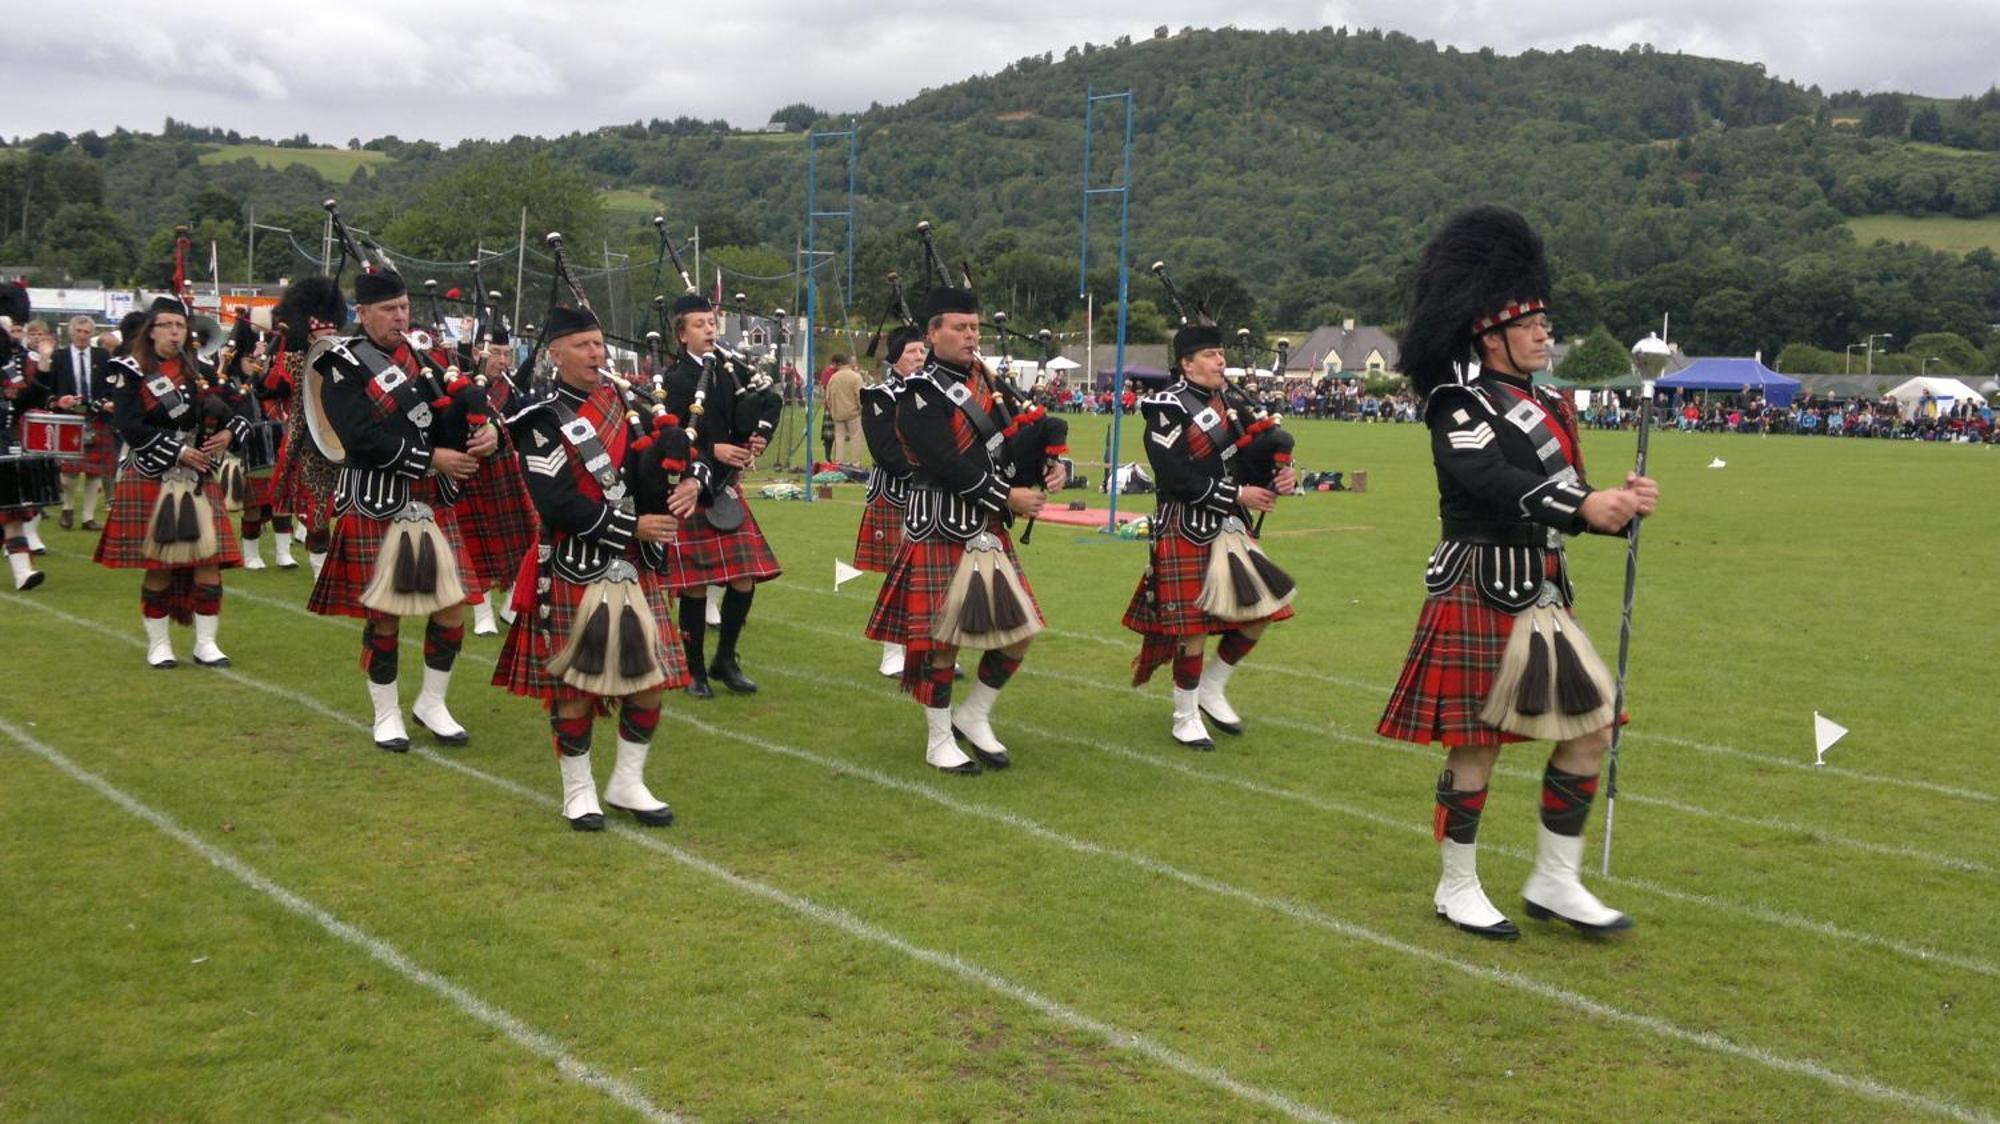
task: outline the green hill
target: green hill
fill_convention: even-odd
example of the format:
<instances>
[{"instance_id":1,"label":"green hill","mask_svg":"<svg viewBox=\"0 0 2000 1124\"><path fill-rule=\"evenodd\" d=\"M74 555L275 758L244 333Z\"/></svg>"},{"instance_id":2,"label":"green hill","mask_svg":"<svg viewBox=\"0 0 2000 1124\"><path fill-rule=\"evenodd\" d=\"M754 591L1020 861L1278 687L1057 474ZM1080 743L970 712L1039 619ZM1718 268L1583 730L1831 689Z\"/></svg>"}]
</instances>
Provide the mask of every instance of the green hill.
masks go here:
<instances>
[{"instance_id":1,"label":"green hill","mask_svg":"<svg viewBox=\"0 0 2000 1124\"><path fill-rule=\"evenodd\" d=\"M358 168L366 167L372 170L393 160L389 155L376 151L327 148L295 148L253 144L221 145L201 154L198 161L206 166L248 159L267 169L280 171L295 165L306 167L333 183L345 183Z\"/></svg>"}]
</instances>

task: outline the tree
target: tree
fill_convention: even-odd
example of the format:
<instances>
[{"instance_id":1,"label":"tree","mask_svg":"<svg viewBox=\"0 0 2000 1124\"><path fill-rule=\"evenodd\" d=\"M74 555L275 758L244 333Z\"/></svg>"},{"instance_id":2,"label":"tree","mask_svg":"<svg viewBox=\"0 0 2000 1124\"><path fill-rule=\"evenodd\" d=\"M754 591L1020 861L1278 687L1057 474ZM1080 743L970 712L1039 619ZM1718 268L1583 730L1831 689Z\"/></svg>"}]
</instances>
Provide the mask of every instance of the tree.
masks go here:
<instances>
[{"instance_id":1,"label":"tree","mask_svg":"<svg viewBox=\"0 0 2000 1124\"><path fill-rule=\"evenodd\" d=\"M824 114L808 103L798 102L779 108L772 113L769 119L770 123L780 123L785 125L788 131L805 131L810 129Z\"/></svg>"},{"instance_id":2,"label":"tree","mask_svg":"<svg viewBox=\"0 0 2000 1124\"><path fill-rule=\"evenodd\" d=\"M1903 349L1905 355L1917 358L1921 370L1922 359L1935 357L1936 361L1929 364L1930 372L1958 375L1980 374L1985 363L1979 349L1963 336L1953 332L1927 332L1912 337Z\"/></svg>"},{"instance_id":3,"label":"tree","mask_svg":"<svg viewBox=\"0 0 2000 1124\"><path fill-rule=\"evenodd\" d=\"M519 154L496 150L471 160L429 182L409 208L383 229L382 240L406 253L437 260L457 260L468 257L474 245L509 246L517 239L521 210L526 207L530 245L539 248L544 233L560 230L573 248L587 247L601 239L605 226L604 208L593 185L578 173L559 167L547 150L522 158Z\"/></svg>"},{"instance_id":4,"label":"tree","mask_svg":"<svg viewBox=\"0 0 2000 1124\"><path fill-rule=\"evenodd\" d=\"M1903 97L1898 94L1887 93L1869 96L1864 102L1860 125L1863 136L1900 138L1905 135L1909 118L1909 110Z\"/></svg>"},{"instance_id":5,"label":"tree","mask_svg":"<svg viewBox=\"0 0 2000 1124\"><path fill-rule=\"evenodd\" d=\"M1926 105L1919 108L1911 114L1908 126L1909 138L1914 141L1921 141L1939 143L1944 140L1944 129L1942 116L1934 106Z\"/></svg>"},{"instance_id":6,"label":"tree","mask_svg":"<svg viewBox=\"0 0 2000 1124\"><path fill-rule=\"evenodd\" d=\"M93 279L116 285L129 279L135 263L135 250L129 234L114 213L98 205L86 203L70 203L58 209L49 221L38 258L38 264L49 264L63 269L71 279Z\"/></svg>"},{"instance_id":7,"label":"tree","mask_svg":"<svg viewBox=\"0 0 2000 1124\"><path fill-rule=\"evenodd\" d=\"M1625 347L1606 329L1600 326L1593 331L1566 355L1557 372L1563 378L1582 383L1597 384L1628 374L1631 369L1630 358Z\"/></svg>"}]
</instances>

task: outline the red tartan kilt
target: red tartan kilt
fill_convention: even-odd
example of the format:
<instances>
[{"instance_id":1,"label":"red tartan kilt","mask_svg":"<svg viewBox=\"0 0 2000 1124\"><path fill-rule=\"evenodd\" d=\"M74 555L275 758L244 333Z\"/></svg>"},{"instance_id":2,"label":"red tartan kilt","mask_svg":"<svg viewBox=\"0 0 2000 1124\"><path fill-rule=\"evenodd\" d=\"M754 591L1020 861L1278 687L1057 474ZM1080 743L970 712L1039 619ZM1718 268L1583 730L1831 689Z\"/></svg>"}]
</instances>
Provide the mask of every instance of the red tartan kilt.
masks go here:
<instances>
[{"instance_id":1,"label":"red tartan kilt","mask_svg":"<svg viewBox=\"0 0 2000 1124\"><path fill-rule=\"evenodd\" d=\"M145 558L144 549L154 510L163 488L161 480L146 478L129 467L117 477L107 519L94 554L94 561L109 568L133 568L151 570L172 570L214 566L226 568L240 566L243 560L240 544L225 507L221 489L212 476L202 478L202 490L211 508L217 546L217 556L194 564L170 566Z\"/></svg>"},{"instance_id":2,"label":"red tartan kilt","mask_svg":"<svg viewBox=\"0 0 2000 1124\"><path fill-rule=\"evenodd\" d=\"M321 456L306 432L302 415L296 412L289 418L271 479L270 504L277 513L305 515L323 511L330 502L339 470Z\"/></svg>"},{"instance_id":3,"label":"red tartan kilt","mask_svg":"<svg viewBox=\"0 0 2000 1124\"><path fill-rule=\"evenodd\" d=\"M391 521L375 519L353 510L337 518L327 559L311 593L307 608L316 614L349 616L365 619L372 613L360 600L371 580L378 556ZM413 487L413 499L432 504L438 526L453 549L468 592L467 605L479 594L472 586L471 563L454 509L436 505L434 484L428 478Z\"/></svg>"},{"instance_id":4,"label":"red tartan kilt","mask_svg":"<svg viewBox=\"0 0 2000 1124\"><path fill-rule=\"evenodd\" d=\"M1514 617L1483 601L1470 574L1444 593L1425 598L1408 657L1376 732L1383 737L1423 744L1438 741L1447 746L1493 746L1529 740L1484 724L1479 716L1511 635Z\"/></svg>"},{"instance_id":5,"label":"red tartan kilt","mask_svg":"<svg viewBox=\"0 0 2000 1124\"><path fill-rule=\"evenodd\" d=\"M708 525L705 515L701 511L682 523L678 531L672 585L676 591L686 591L709 585L718 585L741 579L763 582L780 577L782 570L745 498L743 502L745 513L743 524L735 531L721 533Z\"/></svg>"},{"instance_id":6,"label":"red tartan kilt","mask_svg":"<svg viewBox=\"0 0 2000 1124\"><path fill-rule=\"evenodd\" d=\"M894 561L902 542L904 509L892 503L885 493L867 501L859 528L853 558L854 567L864 571L887 573Z\"/></svg>"},{"instance_id":7,"label":"red tartan kilt","mask_svg":"<svg viewBox=\"0 0 2000 1124\"><path fill-rule=\"evenodd\" d=\"M246 510L255 510L272 505L274 490L273 476L269 473L259 473L246 477L247 493L245 504Z\"/></svg>"},{"instance_id":8,"label":"red tartan kilt","mask_svg":"<svg viewBox=\"0 0 2000 1124\"><path fill-rule=\"evenodd\" d=\"M597 698L547 674L547 663L564 646L575 621L575 612L589 587L554 577L548 597L548 630L535 627L535 612L520 612L509 632L490 682L512 693L551 702L587 700ZM657 657L667 676L662 689L680 689L690 681L667 580L655 572L640 568L640 581L658 628Z\"/></svg>"},{"instance_id":9,"label":"red tartan kilt","mask_svg":"<svg viewBox=\"0 0 2000 1124\"><path fill-rule=\"evenodd\" d=\"M905 645L913 655L943 647L931 637L933 619L942 609L966 546L942 537L917 540L906 538L885 578L864 633L869 639ZM990 526L1016 570L1036 621L1044 621L1028 577L1006 530L996 523ZM913 659L908 666L922 666L922 661Z\"/></svg>"},{"instance_id":10,"label":"red tartan kilt","mask_svg":"<svg viewBox=\"0 0 2000 1124\"><path fill-rule=\"evenodd\" d=\"M511 583L525 553L535 547L540 529L532 499L520 474L519 461L505 440L501 449L481 465L458 509L460 525L474 567L467 576L468 587L482 591Z\"/></svg>"},{"instance_id":11,"label":"red tartan kilt","mask_svg":"<svg viewBox=\"0 0 2000 1124\"><path fill-rule=\"evenodd\" d=\"M1175 532L1164 532L1152 541L1150 573L1142 576L1121 622L1128 629L1143 634L1176 636L1217 635L1240 628L1244 622L1231 622L1201 611L1199 604L1211 555L1211 547L1194 542ZM1282 621L1295 616L1289 604L1265 620Z\"/></svg>"},{"instance_id":12,"label":"red tartan kilt","mask_svg":"<svg viewBox=\"0 0 2000 1124\"><path fill-rule=\"evenodd\" d=\"M63 476L72 476L80 473L94 477L110 476L117 471L119 461L120 439L108 421L96 415L91 415L86 422L87 439L84 445L84 454L81 460L63 460L58 467Z\"/></svg>"}]
</instances>

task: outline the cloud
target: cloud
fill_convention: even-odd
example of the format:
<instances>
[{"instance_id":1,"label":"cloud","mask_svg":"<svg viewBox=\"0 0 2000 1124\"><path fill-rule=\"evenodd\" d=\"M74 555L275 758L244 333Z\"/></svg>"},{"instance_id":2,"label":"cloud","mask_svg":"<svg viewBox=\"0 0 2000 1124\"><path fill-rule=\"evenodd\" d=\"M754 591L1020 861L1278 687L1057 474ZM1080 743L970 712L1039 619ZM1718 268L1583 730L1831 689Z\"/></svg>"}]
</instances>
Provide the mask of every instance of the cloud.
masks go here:
<instances>
[{"instance_id":1,"label":"cloud","mask_svg":"<svg viewBox=\"0 0 2000 1124\"><path fill-rule=\"evenodd\" d=\"M535 0L347 0L337 7L266 8L249 21L239 5L186 0L165 20L157 6L126 0L71 0L64 24L81 29L74 51L19 44L8 60L14 85L38 94L0 104L0 134L27 135L51 129L158 129L163 115L272 137L307 132L326 142L388 135L439 140L559 133L651 117L723 118L740 125L761 124L775 107L800 100L837 113L906 100L920 91L996 70L1021 57L1150 33L1154 27L1213 26L1218 9L1186 0L1022 0L1001 4L941 6L916 0L763 0L698 10L640 0L581 0L554 6ZM1653 0L1603 0L1590 6L1546 0L1455 0L1424 7L1397 0L1243 0L1225 11L1230 24L1242 28L1383 27L1468 50L1488 45L1506 54L1593 44L1620 49L1631 43L1765 64L1768 73L1831 91L1901 89L1944 97L1981 92L1993 83L1990 20L1959 0L1903 0L1892 19L1864 0L1686 0L1665 11Z\"/></svg>"}]
</instances>

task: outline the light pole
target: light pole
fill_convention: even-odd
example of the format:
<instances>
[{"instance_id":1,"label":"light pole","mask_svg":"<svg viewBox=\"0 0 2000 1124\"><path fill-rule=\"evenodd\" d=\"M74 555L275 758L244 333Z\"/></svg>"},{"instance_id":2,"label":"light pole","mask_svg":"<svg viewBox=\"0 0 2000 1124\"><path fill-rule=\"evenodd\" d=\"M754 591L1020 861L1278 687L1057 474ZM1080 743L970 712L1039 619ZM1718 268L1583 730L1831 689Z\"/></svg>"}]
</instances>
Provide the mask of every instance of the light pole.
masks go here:
<instances>
[{"instance_id":1,"label":"light pole","mask_svg":"<svg viewBox=\"0 0 2000 1124\"><path fill-rule=\"evenodd\" d=\"M1852 351L1856 348L1865 346L1862 344L1851 344L1845 346L1844 353L1845 364L1844 369L1844 373L1851 375L1851 357Z\"/></svg>"},{"instance_id":2,"label":"light pole","mask_svg":"<svg viewBox=\"0 0 2000 1124\"><path fill-rule=\"evenodd\" d=\"M1867 346L1866 355L1866 373L1872 376L1872 361L1873 341L1878 338L1885 339L1892 339L1894 334L1888 333L1869 334L1865 341Z\"/></svg>"},{"instance_id":3,"label":"light pole","mask_svg":"<svg viewBox=\"0 0 2000 1124\"><path fill-rule=\"evenodd\" d=\"M1920 369L1920 376L1927 376L1928 363L1935 361L1941 361L1939 357L1927 357L1921 360Z\"/></svg>"},{"instance_id":4,"label":"light pole","mask_svg":"<svg viewBox=\"0 0 2000 1124\"><path fill-rule=\"evenodd\" d=\"M246 283L254 283L255 269L255 234L259 230L290 234L290 228L255 222L253 217L248 224L248 260L246 266Z\"/></svg>"}]
</instances>

